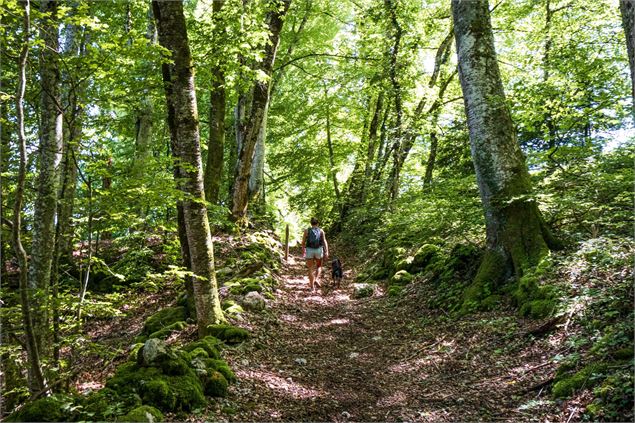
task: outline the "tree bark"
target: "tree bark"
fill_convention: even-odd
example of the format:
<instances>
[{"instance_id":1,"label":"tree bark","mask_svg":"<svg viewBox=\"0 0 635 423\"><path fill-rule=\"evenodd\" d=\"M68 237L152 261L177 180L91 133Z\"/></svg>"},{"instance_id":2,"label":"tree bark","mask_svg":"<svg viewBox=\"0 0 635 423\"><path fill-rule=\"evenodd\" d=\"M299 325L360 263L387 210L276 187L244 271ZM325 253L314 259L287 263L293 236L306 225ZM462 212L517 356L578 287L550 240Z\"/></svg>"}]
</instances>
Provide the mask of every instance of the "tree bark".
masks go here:
<instances>
[{"instance_id":1,"label":"tree bark","mask_svg":"<svg viewBox=\"0 0 635 423\"><path fill-rule=\"evenodd\" d=\"M224 321L215 278L213 246L204 198L203 178L193 66L187 35L182 1L154 1L153 7L160 44L171 53L170 57L173 63L163 65L164 84L168 109L168 122L175 161L176 172L180 177L180 189L185 193L182 203L192 272L195 276L193 283L199 336L205 336L207 325Z\"/></svg>"},{"instance_id":2,"label":"tree bark","mask_svg":"<svg viewBox=\"0 0 635 423\"><path fill-rule=\"evenodd\" d=\"M620 0L620 8L626 40L630 68L632 88L632 100L633 118L635 122L635 0Z\"/></svg>"},{"instance_id":3,"label":"tree bark","mask_svg":"<svg viewBox=\"0 0 635 423\"><path fill-rule=\"evenodd\" d=\"M337 178L337 174L335 166L334 152L332 139L331 134L330 107L328 95L328 91L326 85L324 87L325 98L326 116L326 128L327 142L329 154L329 174L333 181L334 190L336 203L336 207L337 207L341 217L342 211L342 202L341 195Z\"/></svg>"},{"instance_id":4,"label":"tree bark","mask_svg":"<svg viewBox=\"0 0 635 423\"><path fill-rule=\"evenodd\" d=\"M204 183L206 200L212 204L218 204L223 173L225 140L225 116L226 100L225 77L224 72L218 62L213 65L211 70L212 78L210 93L209 126L209 134L207 163L205 168ZM224 0L218 0L213 2L213 19L215 26L212 42L217 43L218 36L222 23L219 14L224 4Z\"/></svg>"},{"instance_id":5,"label":"tree bark","mask_svg":"<svg viewBox=\"0 0 635 423\"><path fill-rule=\"evenodd\" d=\"M487 0L453 0L452 3L460 78L464 99L471 144L471 151L485 216L487 251L473 283L473 287L495 286L511 277L520 277L525 270L535 265L547 253L548 244L555 245L541 215L536 202L531 195L531 185L525 160L519 146L510 113L506 101L496 56Z\"/></svg>"},{"instance_id":6,"label":"tree bark","mask_svg":"<svg viewBox=\"0 0 635 423\"><path fill-rule=\"evenodd\" d=\"M29 273L29 287L38 291L33 303L33 322L38 342L38 350L42 353L48 334L48 301L55 240L55 220L59 188L59 180L63 138L62 129L62 115L60 89L60 72L58 63L59 47L59 24L56 17L58 5L56 1L43 0L41 4L42 19L40 35L45 43L40 55L41 104L41 129L39 151L39 171L37 181L37 193L35 201L33 218L34 224Z\"/></svg>"},{"instance_id":7,"label":"tree bark","mask_svg":"<svg viewBox=\"0 0 635 423\"><path fill-rule=\"evenodd\" d=\"M25 12L24 21L24 40L19 59L19 76L18 89L16 95L16 109L18 133L19 165L13 212L12 237L13 246L17 257L20 270L19 277L20 299L26 342L26 349L29 365L29 388L31 393L42 392L47 386L41 367L37 335L33 326L32 315L32 302L28 280L27 262L27 255L21 240L21 216L26 176L26 141L24 117L24 98L26 86L26 67L29 48L30 18L30 2L27 0L23 3Z\"/></svg>"},{"instance_id":8,"label":"tree bark","mask_svg":"<svg viewBox=\"0 0 635 423\"><path fill-rule=\"evenodd\" d=\"M269 102L270 86L270 79L263 81L256 81L250 109L244 130L244 140L238 154L237 167L234 181L232 199L232 216L235 221L245 223L247 210L249 202L249 181L251 174L254 152ZM292 0L277 0L272 3L273 10L268 15L269 41L265 47L264 56L260 69L266 76L271 77L278 47L283 23L283 18L289 7Z\"/></svg>"},{"instance_id":9,"label":"tree bark","mask_svg":"<svg viewBox=\"0 0 635 423\"><path fill-rule=\"evenodd\" d=\"M51 274L53 326L53 355L55 363L59 363L60 351L60 314L58 297L60 268L66 266L70 263L72 253L73 229L71 221L75 198L78 172L75 160L75 154L77 147L81 141L83 117L83 105L86 82L78 82L72 75L67 79L71 81L67 88L66 99L68 112L65 116L65 122L62 158L61 180L55 237L55 247ZM86 38L80 27L76 25L69 25L65 36L66 42L64 49L66 53L80 57L85 55Z\"/></svg>"}]
</instances>

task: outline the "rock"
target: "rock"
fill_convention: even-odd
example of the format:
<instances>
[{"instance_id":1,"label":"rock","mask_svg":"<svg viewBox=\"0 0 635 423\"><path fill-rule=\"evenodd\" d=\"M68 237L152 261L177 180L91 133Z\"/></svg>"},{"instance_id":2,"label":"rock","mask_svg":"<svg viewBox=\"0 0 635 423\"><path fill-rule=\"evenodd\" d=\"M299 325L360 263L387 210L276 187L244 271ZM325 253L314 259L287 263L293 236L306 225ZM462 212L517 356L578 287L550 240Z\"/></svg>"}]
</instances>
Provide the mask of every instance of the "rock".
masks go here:
<instances>
[{"instance_id":1,"label":"rock","mask_svg":"<svg viewBox=\"0 0 635 423\"><path fill-rule=\"evenodd\" d=\"M157 409L151 406L143 405L132 410L125 415L117 419L117 421L126 422L148 422L146 423L162 422L164 418L163 414Z\"/></svg>"},{"instance_id":2,"label":"rock","mask_svg":"<svg viewBox=\"0 0 635 423\"><path fill-rule=\"evenodd\" d=\"M233 273L233 269L230 267L224 267L220 269L217 269L216 272L217 276L226 276L232 273Z\"/></svg>"},{"instance_id":3,"label":"rock","mask_svg":"<svg viewBox=\"0 0 635 423\"><path fill-rule=\"evenodd\" d=\"M353 285L353 297L356 298L363 298L372 296L374 292L374 285L365 283L356 283L354 284Z\"/></svg>"},{"instance_id":4,"label":"rock","mask_svg":"<svg viewBox=\"0 0 635 423\"><path fill-rule=\"evenodd\" d=\"M226 286L221 286L223 287L219 288L219 294L221 298L225 298L229 295L230 291L230 288Z\"/></svg>"},{"instance_id":5,"label":"rock","mask_svg":"<svg viewBox=\"0 0 635 423\"><path fill-rule=\"evenodd\" d=\"M168 353L168 347L166 343L162 340L157 338L153 338L146 341L141 351L142 365L150 365L155 362L160 358L166 356Z\"/></svg>"},{"instance_id":6,"label":"rock","mask_svg":"<svg viewBox=\"0 0 635 423\"><path fill-rule=\"evenodd\" d=\"M252 291L247 293L243 299L243 305L244 307L253 311L260 311L266 308L265 298L257 291Z\"/></svg>"},{"instance_id":7,"label":"rock","mask_svg":"<svg viewBox=\"0 0 635 423\"><path fill-rule=\"evenodd\" d=\"M405 270L401 270L397 272L396 272L391 279L391 284L396 285L406 285L412 281L414 277L407 271Z\"/></svg>"},{"instance_id":8,"label":"rock","mask_svg":"<svg viewBox=\"0 0 635 423\"><path fill-rule=\"evenodd\" d=\"M305 365L307 364L307 360L303 358L296 358L294 361L299 365Z\"/></svg>"}]
</instances>

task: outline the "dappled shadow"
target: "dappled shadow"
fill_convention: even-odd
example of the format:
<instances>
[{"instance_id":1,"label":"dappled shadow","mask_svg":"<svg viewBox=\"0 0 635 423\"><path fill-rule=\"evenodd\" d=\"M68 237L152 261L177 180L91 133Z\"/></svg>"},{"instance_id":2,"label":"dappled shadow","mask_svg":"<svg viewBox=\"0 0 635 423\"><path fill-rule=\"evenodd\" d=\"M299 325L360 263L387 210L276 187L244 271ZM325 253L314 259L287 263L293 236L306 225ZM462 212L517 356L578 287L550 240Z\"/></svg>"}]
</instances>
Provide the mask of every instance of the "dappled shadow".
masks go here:
<instances>
[{"instance_id":1,"label":"dappled shadow","mask_svg":"<svg viewBox=\"0 0 635 423\"><path fill-rule=\"evenodd\" d=\"M522 363L540 360L531 349L521 354L508 354L513 345L506 330L485 325L480 320L460 320L428 319L424 322L407 307L396 306L382 299L356 300L351 298L350 283L345 282L342 289L322 295L310 292L303 262L290 256L276 299L269 303L270 313L250 316L250 325L254 331L254 338L240 349L226 350L226 356L240 379L231 389L229 399L231 414L220 406L215 412L216 417L234 421L374 421L395 420L430 421L526 419L529 415L520 413L512 395L518 392L517 379L523 372ZM530 385L533 379L529 377L524 385Z\"/></svg>"}]
</instances>

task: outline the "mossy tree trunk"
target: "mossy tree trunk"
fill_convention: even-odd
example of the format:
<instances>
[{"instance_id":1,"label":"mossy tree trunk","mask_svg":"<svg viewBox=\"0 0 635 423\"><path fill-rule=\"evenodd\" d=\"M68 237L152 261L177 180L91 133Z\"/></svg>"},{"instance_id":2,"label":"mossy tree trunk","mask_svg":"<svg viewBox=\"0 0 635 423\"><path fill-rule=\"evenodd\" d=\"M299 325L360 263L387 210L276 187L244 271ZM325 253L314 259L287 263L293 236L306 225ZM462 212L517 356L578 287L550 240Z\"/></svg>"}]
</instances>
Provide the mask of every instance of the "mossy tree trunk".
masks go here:
<instances>
[{"instance_id":1,"label":"mossy tree trunk","mask_svg":"<svg viewBox=\"0 0 635 423\"><path fill-rule=\"evenodd\" d=\"M215 276L213 247L204 196L202 165L193 66L187 35L182 1L153 1L153 8L160 44L171 53L170 57L171 63L165 63L162 68L168 109L168 121L175 164L178 187L183 191L182 208L192 272L194 273L193 287L199 335L205 336L207 325L224 321Z\"/></svg>"},{"instance_id":2,"label":"mossy tree trunk","mask_svg":"<svg viewBox=\"0 0 635 423\"><path fill-rule=\"evenodd\" d=\"M40 35L44 42L40 55L40 73L41 95L40 101L41 115L41 127L38 162L39 166L36 185L37 189L33 215L33 237L31 249L31 259L29 269L29 286L36 293L33 297L33 323L38 343L38 349L42 353L49 337L48 322L48 301L55 240L55 223L59 190L60 168L62 153L63 133L60 83L61 79L59 64L59 23L57 19L58 2L54 1L41 1L40 6L42 15Z\"/></svg>"},{"instance_id":3,"label":"mossy tree trunk","mask_svg":"<svg viewBox=\"0 0 635 423\"><path fill-rule=\"evenodd\" d=\"M622 17L622 21L625 33L628 55L631 74L633 109L633 118L635 121L635 0L620 0L620 9Z\"/></svg>"},{"instance_id":4,"label":"mossy tree trunk","mask_svg":"<svg viewBox=\"0 0 635 423\"><path fill-rule=\"evenodd\" d=\"M244 126L243 139L238 152L236 171L233 184L232 201L232 218L239 222L245 222L249 200L249 181L251 176L254 154L268 107L270 95L270 80L259 80L255 83L251 102L251 106ZM271 3L272 11L267 14L269 40L265 47L260 69L265 75L271 77L278 47L283 24L283 20L292 0L276 0Z\"/></svg>"},{"instance_id":5,"label":"mossy tree trunk","mask_svg":"<svg viewBox=\"0 0 635 423\"><path fill-rule=\"evenodd\" d=\"M511 277L520 277L524 270L537 264L547 252L549 246L557 246L545 224L535 200L531 195L531 184L525 160L518 143L508 107L506 102L496 56L487 0L452 0L452 6L460 76L470 136L472 156L486 221L487 252L474 281L472 292L486 285L495 286Z\"/></svg>"}]
</instances>

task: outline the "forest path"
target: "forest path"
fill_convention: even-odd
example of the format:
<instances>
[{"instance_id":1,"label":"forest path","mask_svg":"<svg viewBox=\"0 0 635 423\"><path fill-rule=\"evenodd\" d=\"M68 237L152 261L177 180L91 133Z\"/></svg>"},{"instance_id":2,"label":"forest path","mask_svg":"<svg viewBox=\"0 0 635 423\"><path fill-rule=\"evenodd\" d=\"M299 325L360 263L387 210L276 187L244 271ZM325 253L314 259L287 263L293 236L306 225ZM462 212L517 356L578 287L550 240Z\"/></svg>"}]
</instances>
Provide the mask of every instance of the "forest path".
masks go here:
<instances>
[{"instance_id":1,"label":"forest path","mask_svg":"<svg viewBox=\"0 0 635 423\"><path fill-rule=\"evenodd\" d=\"M517 389L516 382L534 383L522 369L541 360L539 351L531 349L520 352L522 347L513 340L516 319L499 315L485 326L481 317L457 322L442 318L427 317L382 298L352 299L352 269L345 269L345 281L341 290L322 295L309 292L304 260L292 255L282 271L282 279L275 300L269 302L267 313L252 316L247 324L252 330L253 338L239 348L229 349L224 353L240 380L231 388L229 397L216 404L209 417L217 420L242 421L390 421L399 420L422 421L495 420L502 418L526 419L531 415L518 411L518 398L510 399Z\"/></svg>"}]
</instances>

